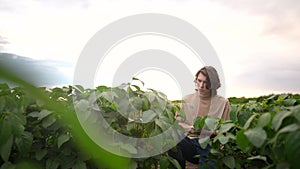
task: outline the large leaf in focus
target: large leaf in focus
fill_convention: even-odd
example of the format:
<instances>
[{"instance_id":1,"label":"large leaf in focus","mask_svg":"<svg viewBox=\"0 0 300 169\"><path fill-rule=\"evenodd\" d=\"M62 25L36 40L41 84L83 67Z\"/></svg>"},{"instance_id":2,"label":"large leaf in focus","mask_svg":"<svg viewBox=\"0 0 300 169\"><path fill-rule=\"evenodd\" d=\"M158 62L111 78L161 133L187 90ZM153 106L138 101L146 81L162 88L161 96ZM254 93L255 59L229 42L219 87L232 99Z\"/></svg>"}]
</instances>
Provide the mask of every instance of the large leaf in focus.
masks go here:
<instances>
[{"instance_id":1,"label":"large leaf in focus","mask_svg":"<svg viewBox=\"0 0 300 169\"><path fill-rule=\"evenodd\" d=\"M215 141L219 140L221 144L225 144L229 142L230 139L235 140L236 139L236 135L235 137L232 133L228 133L227 131L226 135L222 134L219 134L214 138L213 142L217 142Z\"/></svg>"},{"instance_id":2,"label":"large leaf in focus","mask_svg":"<svg viewBox=\"0 0 300 169\"><path fill-rule=\"evenodd\" d=\"M297 169L300 165L300 159L299 161L300 153L300 131L298 131L300 130L289 133L286 139L285 147L285 151L287 155L287 159L290 165L291 169Z\"/></svg>"},{"instance_id":3,"label":"large leaf in focus","mask_svg":"<svg viewBox=\"0 0 300 169\"><path fill-rule=\"evenodd\" d=\"M244 126L248 119L250 118L251 114L249 111L241 111L239 112L237 118L238 116L238 122L240 126Z\"/></svg>"},{"instance_id":4,"label":"large leaf in focus","mask_svg":"<svg viewBox=\"0 0 300 169\"><path fill-rule=\"evenodd\" d=\"M247 137L245 136L244 131L240 130L242 131L237 132L236 138L236 142L238 146L239 146L241 150L246 151L247 146L248 148L249 141Z\"/></svg>"},{"instance_id":5,"label":"large leaf in focus","mask_svg":"<svg viewBox=\"0 0 300 169\"><path fill-rule=\"evenodd\" d=\"M293 111L293 115L300 123L300 105L294 107L293 108L292 113Z\"/></svg>"},{"instance_id":6,"label":"large leaf in focus","mask_svg":"<svg viewBox=\"0 0 300 169\"><path fill-rule=\"evenodd\" d=\"M283 105L286 106L294 106L296 102L296 100L294 99L286 99L283 101Z\"/></svg>"},{"instance_id":7,"label":"large leaf in focus","mask_svg":"<svg viewBox=\"0 0 300 169\"><path fill-rule=\"evenodd\" d=\"M213 117L207 117L205 121L205 125L207 126L209 130L215 130L217 128L218 122L219 120L217 118Z\"/></svg>"},{"instance_id":8,"label":"large leaf in focus","mask_svg":"<svg viewBox=\"0 0 300 169\"><path fill-rule=\"evenodd\" d=\"M248 129L250 126L253 120L257 115L255 114L253 114L246 122L243 127L244 129Z\"/></svg>"},{"instance_id":9,"label":"large leaf in focus","mask_svg":"<svg viewBox=\"0 0 300 169\"><path fill-rule=\"evenodd\" d=\"M271 119L271 114L269 113L265 113L261 115L258 120L257 126L260 127L264 127L268 125Z\"/></svg>"},{"instance_id":10,"label":"large leaf in focus","mask_svg":"<svg viewBox=\"0 0 300 169\"><path fill-rule=\"evenodd\" d=\"M266 130L264 130L260 127L255 127L257 128L250 129L244 132L244 133L252 144L257 147L258 147L258 148L262 146L265 141L267 137L267 135L265 131Z\"/></svg>"},{"instance_id":11,"label":"large leaf in focus","mask_svg":"<svg viewBox=\"0 0 300 169\"><path fill-rule=\"evenodd\" d=\"M276 131L280 128L281 125L283 120L287 117L291 115L293 113L290 111L283 111L285 112L280 112L276 113L273 119L272 124L273 129Z\"/></svg>"},{"instance_id":12,"label":"large leaf in focus","mask_svg":"<svg viewBox=\"0 0 300 169\"><path fill-rule=\"evenodd\" d=\"M231 123L228 123L221 125L219 132L219 133L223 133L229 131L231 128L235 126L235 124Z\"/></svg>"}]
</instances>

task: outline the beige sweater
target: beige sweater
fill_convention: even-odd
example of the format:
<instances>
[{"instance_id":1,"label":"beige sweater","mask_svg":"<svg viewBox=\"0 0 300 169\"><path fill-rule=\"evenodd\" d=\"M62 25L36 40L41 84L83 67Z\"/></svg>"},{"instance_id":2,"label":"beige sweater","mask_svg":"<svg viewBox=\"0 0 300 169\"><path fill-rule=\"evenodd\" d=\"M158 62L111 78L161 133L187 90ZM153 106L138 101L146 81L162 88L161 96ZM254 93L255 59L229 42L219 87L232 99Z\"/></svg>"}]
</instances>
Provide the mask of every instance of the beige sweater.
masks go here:
<instances>
[{"instance_id":1,"label":"beige sweater","mask_svg":"<svg viewBox=\"0 0 300 169\"><path fill-rule=\"evenodd\" d=\"M186 121L180 123L187 130L185 131L189 131L192 127L194 120L197 116L201 117L206 115L218 117L227 120L229 119L229 114L230 110L229 101L225 98L221 96L217 95L210 97L204 97L199 95L197 91L195 93L187 95L182 99L186 102L182 104L182 109L184 110L186 118Z\"/></svg>"}]
</instances>

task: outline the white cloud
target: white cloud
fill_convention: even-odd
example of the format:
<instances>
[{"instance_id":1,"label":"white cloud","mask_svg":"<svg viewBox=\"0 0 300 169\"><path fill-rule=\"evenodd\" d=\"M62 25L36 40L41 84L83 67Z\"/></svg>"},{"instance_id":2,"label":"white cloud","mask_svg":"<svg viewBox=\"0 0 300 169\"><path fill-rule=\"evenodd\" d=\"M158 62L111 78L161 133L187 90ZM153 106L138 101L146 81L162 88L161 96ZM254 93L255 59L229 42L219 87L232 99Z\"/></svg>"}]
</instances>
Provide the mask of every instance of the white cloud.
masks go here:
<instances>
[{"instance_id":1,"label":"white cloud","mask_svg":"<svg viewBox=\"0 0 300 169\"><path fill-rule=\"evenodd\" d=\"M16 1L0 0L0 35L6 37L9 44L5 44L5 50L9 52L38 59L49 59L68 62L74 64L87 41L99 30L108 24L123 17L141 13L160 13L172 15L187 21L199 29L209 40L217 52L222 64L225 75L227 96L248 95L255 93L266 93L276 91L291 91L300 92L294 87L300 83L297 77L300 49L299 45L300 33L300 1L287 0L263 1L258 0L250 1L203 1L189 0L185 1L167 0L163 1L147 0L122 1L118 0L111 1L83 0L77 0L71 3L59 1L36 1L32 0ZM65 68L61 66L60 69L72 74L73 68ZM277 73L260 73L269 71ZM281 77L285 81L280 81Z\"/></svg>"}]
</instances>

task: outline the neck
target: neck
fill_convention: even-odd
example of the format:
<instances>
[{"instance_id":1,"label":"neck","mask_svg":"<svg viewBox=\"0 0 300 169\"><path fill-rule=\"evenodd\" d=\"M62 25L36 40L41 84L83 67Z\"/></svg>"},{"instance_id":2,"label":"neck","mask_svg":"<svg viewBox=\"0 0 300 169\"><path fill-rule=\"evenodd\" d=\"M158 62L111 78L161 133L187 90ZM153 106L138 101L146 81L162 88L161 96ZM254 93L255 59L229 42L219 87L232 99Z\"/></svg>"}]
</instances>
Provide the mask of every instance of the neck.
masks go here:
<instances>
[{"instance_id":1,"label":"neck","mask_svg":"<svg viewBox=\"0 0 300 169\"><path fill-rule=\"evenodd\" d=\"M206 100L210 99L211 98L211 94L210 90L208 90L204 92L199 93L201 92L198 92L200 98Z\"/></svg>"}]
</instances>

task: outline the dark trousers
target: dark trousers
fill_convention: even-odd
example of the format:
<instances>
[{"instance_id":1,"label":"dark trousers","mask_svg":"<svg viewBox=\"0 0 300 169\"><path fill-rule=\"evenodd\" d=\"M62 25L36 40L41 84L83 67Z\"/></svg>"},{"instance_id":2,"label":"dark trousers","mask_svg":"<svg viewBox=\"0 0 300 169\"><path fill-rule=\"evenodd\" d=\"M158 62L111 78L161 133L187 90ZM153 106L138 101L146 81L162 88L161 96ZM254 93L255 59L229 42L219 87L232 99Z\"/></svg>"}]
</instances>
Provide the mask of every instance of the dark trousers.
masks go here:
<instances>
[{"instance_id":1,"label":"dark trousers","mask_svg":"<svg viewBox=\"0 0 300 169\"><path fill-rule=\"evenodd\" d=\"M177 160L180 165L182 169L185 169L185 164L186 160L192 163L197 164L199 165L199 169L206 168L213 168L213 161L209 161L207 158L208 155L210 150L210 147L208 146L204 149L203 150L200 146L197 138L193 139L191 139L187 137L185 137L182 141L177 144L176 149L177 150L169 150L168 152L169 156L170 156ZM200 157L194 157L198 155L200 155Z\"/></svg>"}]
</instances>

